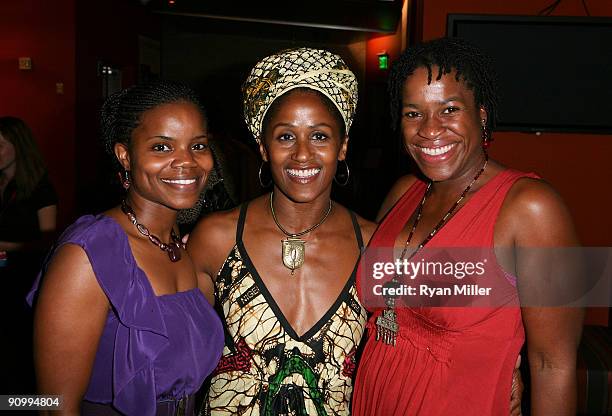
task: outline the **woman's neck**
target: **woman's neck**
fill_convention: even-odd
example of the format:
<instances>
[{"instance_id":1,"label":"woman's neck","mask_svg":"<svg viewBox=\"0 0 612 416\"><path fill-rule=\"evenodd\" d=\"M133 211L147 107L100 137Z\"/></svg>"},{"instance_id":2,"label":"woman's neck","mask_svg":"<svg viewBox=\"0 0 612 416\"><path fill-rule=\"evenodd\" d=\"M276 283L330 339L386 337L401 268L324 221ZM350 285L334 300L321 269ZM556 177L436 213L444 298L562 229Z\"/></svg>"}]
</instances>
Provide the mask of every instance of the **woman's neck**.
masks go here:
<instances>
[{"instance_id":1,"label":"woman's neck","mask_svg":"<svg viewBox=\"0 0 612 416\"><path fill-rule=\"evenodd\" d=\"M140 197L135 197L134 195L128 194L125 199L126 204L130 207L134 214L138 223L146 227L150 233L158 237L164 242L170 241L171 237L171 232L176 223L177 211L161 204L146 200Z\"/></svg>"},{"instance_id":2,"label":"woman's neck","mask_svg":"<svg viewBox=\"0 0 612 416\"><path fill-rule=\"evenodd\" d=\"M290 199L275 187L274 194L269 196L273 199L273 207L275 216L280 225L289 233L299 233L317 224L323 219L330 208L330 190L317 197L312 201L306 202L297 202Z\"/></svg>"},{"instance_id":3,"label":"woman's neck","mask_svg":"<svg viewBox=\"0 0 612 416\"><path fill-rule=\"evenodd\" d=\"M449 197L456 194L459 195L471 184L473 189L477 185L474 181L476 177L481 178L486 173L482 170L488 165L488 160L483 153L482 157L461 175L459 177L442 181L432 183L432 194L444 195Z\"/></svg>"}]
</instances>

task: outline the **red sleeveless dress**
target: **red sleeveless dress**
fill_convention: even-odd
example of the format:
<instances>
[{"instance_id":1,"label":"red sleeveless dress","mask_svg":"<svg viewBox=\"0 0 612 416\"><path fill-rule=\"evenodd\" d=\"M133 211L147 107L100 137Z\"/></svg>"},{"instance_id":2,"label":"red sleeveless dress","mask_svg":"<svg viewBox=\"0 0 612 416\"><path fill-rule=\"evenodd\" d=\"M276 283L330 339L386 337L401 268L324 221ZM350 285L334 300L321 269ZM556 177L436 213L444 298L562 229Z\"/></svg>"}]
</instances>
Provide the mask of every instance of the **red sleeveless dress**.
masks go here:
<instances>
[{"instance_id":1,"label":"red sleeveless dress","mask_svg":"<svg viewBox=\"0 0 612 416\"><path fill-rule=\"evenodd\" d=\"M359 416L421 415L425 416L448 415L509 415L512 373L518 354L524 342L524 330L519 307L418 307L412 308L404 307L395 309L400 328L395 348L376 340L376 320L382 309L369 309L373 313L367 324L367 341L359 363L354 389L352 414ZM495 222L506 195L517 179L524 177L538 178L536 175L505 169L478 190L471 198L428 243L426 247L493 247ZM369 247L393 247L397 236L418 205L426 189L426 184L419 181L410 188L385 218L370 241ZM362 290L360 283L358 278L358 291Z\"/></svg>"}]
</instances>

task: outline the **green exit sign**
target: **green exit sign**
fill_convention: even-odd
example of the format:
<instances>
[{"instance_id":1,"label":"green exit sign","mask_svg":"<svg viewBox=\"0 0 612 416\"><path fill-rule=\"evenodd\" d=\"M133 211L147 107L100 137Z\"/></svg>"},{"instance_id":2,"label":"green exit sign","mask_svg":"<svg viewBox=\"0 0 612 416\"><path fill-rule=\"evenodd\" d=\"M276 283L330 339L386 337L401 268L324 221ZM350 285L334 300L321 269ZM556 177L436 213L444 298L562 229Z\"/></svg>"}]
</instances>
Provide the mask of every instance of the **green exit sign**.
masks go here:
<instances>
[{"instance_id":1,"label":"green exit sign","mask_svg":"<svg viewBox=\"0 0 612 416\"><path fill-rule=\"evenodd\" d=\"M388 69L389 59L388 60L389 57L387 53L381 53L379 54L378 55L378 65L379 69L383 70L387 70Z\"/></svg>"}]
</instances>

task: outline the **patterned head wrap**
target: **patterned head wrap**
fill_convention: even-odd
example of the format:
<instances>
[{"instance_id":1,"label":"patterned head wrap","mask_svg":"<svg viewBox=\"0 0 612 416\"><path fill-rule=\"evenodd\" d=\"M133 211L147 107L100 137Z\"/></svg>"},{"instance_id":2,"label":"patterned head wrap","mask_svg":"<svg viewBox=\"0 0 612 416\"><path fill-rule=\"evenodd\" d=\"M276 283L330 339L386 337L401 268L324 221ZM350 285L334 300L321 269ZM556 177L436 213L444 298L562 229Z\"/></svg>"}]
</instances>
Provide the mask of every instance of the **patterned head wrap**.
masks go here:
<instances>
[{"instance_id":1,"label":"patterned head wrap","mask_svg":"<svg viewBox=\"0 0 612 416\"><path fill-rule=\"evenodd\" d=\"M350 128L357 103L357 84L355 76L340 57L325 50L308 48L298 48L283 51L265 58L256 64L243 86L244 117L250 131L258 142L262 131L262 125L265 115L273 102L285 93L293 89L301 87L309 88L320 92L330 99L338 109L343 118L347 133Z\"/></svg>"}]
</instances>

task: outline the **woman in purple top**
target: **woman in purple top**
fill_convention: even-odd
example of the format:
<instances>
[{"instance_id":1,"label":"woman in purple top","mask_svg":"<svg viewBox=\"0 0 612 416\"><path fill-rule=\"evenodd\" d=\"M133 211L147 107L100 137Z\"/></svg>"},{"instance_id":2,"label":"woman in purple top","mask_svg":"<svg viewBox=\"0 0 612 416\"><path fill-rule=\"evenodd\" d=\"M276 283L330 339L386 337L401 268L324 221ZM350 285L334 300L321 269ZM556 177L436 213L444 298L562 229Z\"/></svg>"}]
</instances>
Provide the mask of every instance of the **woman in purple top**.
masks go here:
<instances>
[{"instance_id":1,"label":"woman in purple top","mask_svg":"<svg viewBox=\"0 0 612 416\"><path fill-rule=\"evenodd\" d=\"M194 395L217 364L223 345L223 330L219 319L212 307L213 289L211 281L197 280L192 262L175 231L177 211L194 205L213 166L213 161L208 145L206 117L193 91L183 86L165 82L135 86L111 96L102 108L102 134L106 149L120 163L122 183L127 192L122 204L100 215L82 217L66 230L55 247L29 298L31 303L37 293L34 328L35 365L40 393L63 395L63 414L106 415L157 415L194 414Z\"/></svg>"}]
</instances>

